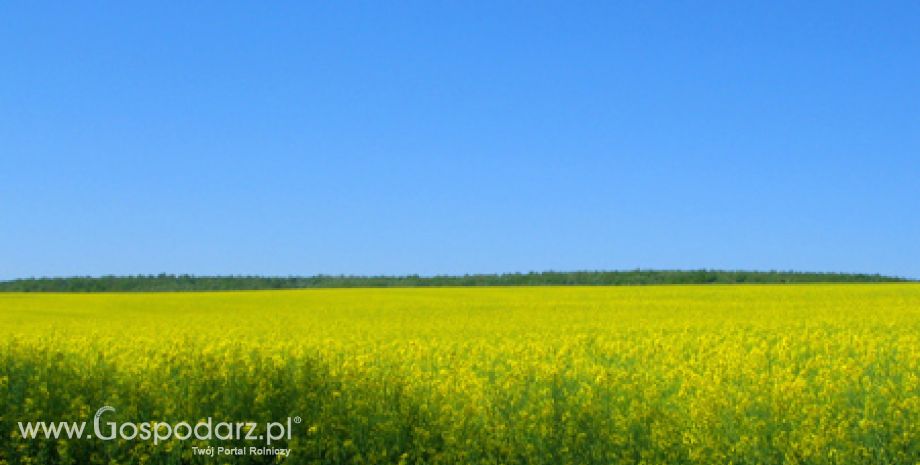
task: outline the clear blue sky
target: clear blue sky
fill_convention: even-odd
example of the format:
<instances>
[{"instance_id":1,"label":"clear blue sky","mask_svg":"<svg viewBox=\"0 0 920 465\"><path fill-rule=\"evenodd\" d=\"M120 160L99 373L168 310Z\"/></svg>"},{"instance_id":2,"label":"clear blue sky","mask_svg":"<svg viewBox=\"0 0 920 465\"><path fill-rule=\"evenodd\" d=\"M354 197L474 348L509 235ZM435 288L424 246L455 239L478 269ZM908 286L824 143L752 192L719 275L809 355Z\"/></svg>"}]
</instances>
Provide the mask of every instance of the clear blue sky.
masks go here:
<instances>
[{"instance_id":1,"label":"clear blue sky","mask_svg":"<svg viewBox=\"0 0 920 465\"><path fill-rule=\"evenodd\" d=\"M914 2L326 2L80 2L27 2L0 3L0 279L30 276L183 272L202 274L420 274L546 270L660 268L782 269L875 272L920 278L920 3Z\"/></svg>"}]
</instances>

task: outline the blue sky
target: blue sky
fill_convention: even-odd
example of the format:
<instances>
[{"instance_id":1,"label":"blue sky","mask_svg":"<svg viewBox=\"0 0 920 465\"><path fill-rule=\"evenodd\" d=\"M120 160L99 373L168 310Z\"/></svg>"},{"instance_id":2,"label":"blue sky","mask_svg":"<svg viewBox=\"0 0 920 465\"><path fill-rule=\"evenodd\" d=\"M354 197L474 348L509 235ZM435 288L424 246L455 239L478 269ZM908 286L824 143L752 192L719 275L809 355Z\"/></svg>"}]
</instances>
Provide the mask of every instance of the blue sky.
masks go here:
<instances>
[{"instance_id":1,"label":"blue sky","mask_svg":"<svg viewBox=\"0 0 920 465\"><path fill-rule=\"evenodd\" d=\"M30 276L145 273L248 274L421 274L591 269L674 268L782 269L875 272L920 278L920 2L271 2L46 3L31 1L0 3L0 279Z\"/></svg>"}]
</instances>

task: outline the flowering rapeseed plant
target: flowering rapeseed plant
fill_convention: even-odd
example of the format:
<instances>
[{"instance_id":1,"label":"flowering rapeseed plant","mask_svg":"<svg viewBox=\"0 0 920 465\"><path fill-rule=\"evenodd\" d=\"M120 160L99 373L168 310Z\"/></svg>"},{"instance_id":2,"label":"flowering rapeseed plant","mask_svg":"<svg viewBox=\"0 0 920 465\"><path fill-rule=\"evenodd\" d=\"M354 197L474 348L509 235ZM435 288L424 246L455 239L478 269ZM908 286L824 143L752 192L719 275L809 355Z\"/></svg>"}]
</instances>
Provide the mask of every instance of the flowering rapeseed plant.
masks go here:
<instances>
[{"instance_id":1,"label":"flowering rapeseed plant","mask_svg":"<svg viewBox=\"0 0 920 465\"><path fill-rule=\"evenodd\" d=\"M370 289L145 294L0 294L0 464L241 463L621 464L915 464L920 462L920 286L913 284L815 285ZM244 456L218 460L194 455L192 446L208 446L209 441L168 441L162 444L123 440L22 438L17 421L84 421L102 405L114 406L121 421L228 419L267 422L294 416L303 421L279 445L292 449L289 457Z\"/></svg>"}]
</instances>

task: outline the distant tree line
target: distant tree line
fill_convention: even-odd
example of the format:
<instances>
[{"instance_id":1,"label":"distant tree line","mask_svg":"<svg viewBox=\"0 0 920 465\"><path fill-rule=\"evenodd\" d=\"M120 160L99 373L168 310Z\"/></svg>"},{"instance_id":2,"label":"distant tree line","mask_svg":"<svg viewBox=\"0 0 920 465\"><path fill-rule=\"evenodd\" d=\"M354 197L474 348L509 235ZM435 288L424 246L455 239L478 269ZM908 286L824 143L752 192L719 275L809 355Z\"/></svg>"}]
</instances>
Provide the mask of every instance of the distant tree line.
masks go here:
<instances>
[{"instance_id":1,"label":"distant tree line","mask_svg":"<svg viewBox=\"0 0 920 465\"><path fill-rule=\"evenodd\" d=\"M171 274L87 277L33 278L0 281L0 291L15 292L123 292L253 290L321 288L473 286L555 286L580 285L593 286L681 284L800 283L871 283L909 281L907 279L876 274L861 274L767 271L675 270L633 270L626 271L529 272L525 273L422 276L417 275L397 276L375 276L319 275L307 277L213 276L175 275Z\"/></svg>"}]
</instances>

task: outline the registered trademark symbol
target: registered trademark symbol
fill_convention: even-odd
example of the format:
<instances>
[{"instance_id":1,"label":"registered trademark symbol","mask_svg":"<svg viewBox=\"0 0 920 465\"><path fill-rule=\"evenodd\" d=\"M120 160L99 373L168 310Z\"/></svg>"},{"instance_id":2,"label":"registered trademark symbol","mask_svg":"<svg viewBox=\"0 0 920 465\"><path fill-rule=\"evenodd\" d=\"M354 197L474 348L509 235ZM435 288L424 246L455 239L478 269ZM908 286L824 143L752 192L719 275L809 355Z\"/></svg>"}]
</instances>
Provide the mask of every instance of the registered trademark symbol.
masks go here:
<instances>
[{"instance_id":1,"label":"registered trademark symbol","mask_svg":"<svg viewBox=\"0 0 920 465\"><path fill-rule=\"evenodd\" d=\"M302 418L298 416L297 416L293 418L294 423L299 424L302 422Z\"/></svg>"}]
</instances>

